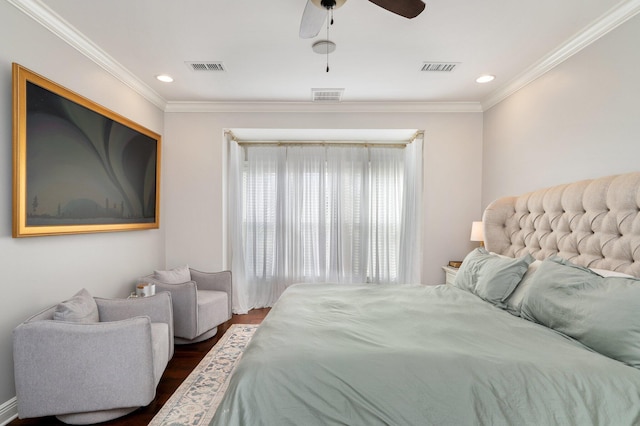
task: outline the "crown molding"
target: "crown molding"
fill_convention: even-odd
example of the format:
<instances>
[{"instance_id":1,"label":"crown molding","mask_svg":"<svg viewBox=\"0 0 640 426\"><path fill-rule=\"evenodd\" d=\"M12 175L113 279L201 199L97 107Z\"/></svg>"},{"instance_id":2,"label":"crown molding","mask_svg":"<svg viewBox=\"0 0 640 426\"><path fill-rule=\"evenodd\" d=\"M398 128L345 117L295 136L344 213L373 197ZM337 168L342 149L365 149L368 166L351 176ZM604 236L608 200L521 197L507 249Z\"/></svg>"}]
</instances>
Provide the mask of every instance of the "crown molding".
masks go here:
<instances>
[{"instance_id":1,"label":"crown molding","mask_svg":"<svg viewBox=\"0 0 640 426\"><path fill-rule=\"evenodd\" d=\"M481 102L483 111L486 111L535 80L553 68L566 60L625 22L640 12L640 0L627 0L617 5L591 24L537 62L493 93Z\"/></svg>"},{"instance_id":2,"label":"crown molding","mask_svg":"<svg viewBox=\"0 0 640 426\"><path fill-rule=\"evenodd\" d=\"M157 93L53 11L40 0L6 0L11 4L36 21L100 66L130 88L158 107L166 112L403 112L481 112L489 109L538 78L640 12L640 0L628 0L622 2L607 13L501 87L480 102L354 102L323 104L304 102L168 102Z\"/></svg>"},{"instance_id":3,"label":"crown molding","mask_svg":"<svg viewBox=\"0 0 640 426\"><path fill-rule=\"evenodd\" d=\"M302 102L167 102L164 112L181 113L193 112L208 113L235 113L239 112L248 113L254 112L267 113L388 113L459 113L482 112L482 108L479 102L338 102L334 103Z\"/></svg>"},{"instance_id":4,"label":"crown molding","mask_svg":"<svg viewBox=\"0 0 640 426\"><path fill-rule=\"evenodd\" d=\"M61 17L39 0L6 0L10 3L63 40L152 103L166 112L324 112L462 112L483 112L479 102L371 102L327 103L323 104L307 102L168 102L145 84Z\"/></svg>"},{"instance_id":5,"label":"crown molding","mask_svg":"<svg viewBox=\"0 0 640 426\"><path fill-rule=\"evenodd\" d=\"M130 88L164 111L166 102L163 98L124 67L47 6L39 0L6 0L11 4L30 17L108 72Z\"/></svg>"}]
</instances>

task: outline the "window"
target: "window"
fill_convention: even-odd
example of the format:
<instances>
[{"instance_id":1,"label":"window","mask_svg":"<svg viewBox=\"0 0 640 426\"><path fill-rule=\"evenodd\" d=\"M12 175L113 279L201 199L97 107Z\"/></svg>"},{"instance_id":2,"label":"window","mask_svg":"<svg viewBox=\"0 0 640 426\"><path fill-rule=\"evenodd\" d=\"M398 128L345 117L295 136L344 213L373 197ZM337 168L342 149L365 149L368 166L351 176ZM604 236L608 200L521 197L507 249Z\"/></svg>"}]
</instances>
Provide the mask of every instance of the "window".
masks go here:
<instances>
[{"instance_id":1,"label":"window","mask_svg":"<svg viewBox=\"0 0 640 426\"><path fill-rule=\"evenodd\" d=\"M242 269L240 277L255 286L277 285L282 289L295 282L382 283L404 282L402 254L411 251L403 248L406 232L418 232L415 226L419 221L407 217L419 214L414 203L408 205L407 188L421 187L420 182L407 181L416 177L413 168L407 168L407 160L413 158L404 147L351 145L307 146L300 145L270 146L254 144L237 148L239 184L236 205L241 214L231 214L231 219L239 219L233 241L233 256L243 258L233 266ZM267 302L253 306L271 306Z\"/></svg>"}]
</instances>

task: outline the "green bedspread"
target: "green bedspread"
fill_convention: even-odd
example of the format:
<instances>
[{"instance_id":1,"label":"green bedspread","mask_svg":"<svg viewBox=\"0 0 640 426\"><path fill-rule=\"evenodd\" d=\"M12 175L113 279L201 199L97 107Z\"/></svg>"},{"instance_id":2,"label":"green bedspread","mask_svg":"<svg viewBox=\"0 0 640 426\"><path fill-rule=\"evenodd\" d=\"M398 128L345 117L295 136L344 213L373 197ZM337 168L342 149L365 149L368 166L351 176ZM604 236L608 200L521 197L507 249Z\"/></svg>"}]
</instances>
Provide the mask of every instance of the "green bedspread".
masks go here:
<instances>
[{"instance_id":1,"label":"green bedspread","mask_svg":"<svg viewBox=\"0 0 640 426\"><path fill-rule=\"evenodd\" d=\"M228 389L211 424L216 426L253 425L285 426L354 425L635 425L640 424L640 371L587 349L580 344L545 327L511 315L469 293L451 286L419 286L306 284L291 286L276 304L250 342L230 381Z\"/></svg>"}]
</instances>

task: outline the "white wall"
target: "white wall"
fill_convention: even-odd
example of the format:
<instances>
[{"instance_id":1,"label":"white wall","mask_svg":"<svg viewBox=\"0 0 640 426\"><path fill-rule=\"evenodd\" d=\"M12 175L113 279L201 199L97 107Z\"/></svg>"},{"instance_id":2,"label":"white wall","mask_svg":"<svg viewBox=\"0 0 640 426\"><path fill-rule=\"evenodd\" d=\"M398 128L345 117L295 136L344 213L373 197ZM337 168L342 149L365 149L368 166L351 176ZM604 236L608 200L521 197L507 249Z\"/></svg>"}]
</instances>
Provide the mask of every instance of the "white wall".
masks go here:
<instances>
[{"instance_id":1,"label":"white wall","mask_svg":"<svg viewBox=\"0 0 640 426\"><path fill-rule=\"evenodd\" d=\"M0 404L15 397L11 351L11 330L26 317L84 288L101 297L126 297L135 278L155 268L187 263L199 269L214 270L225 268L225 154L223 134L224 128L415 128L425 130L424 218L423 227L423 283L432 284L444 281L440 266L453 259L460 260L474 245L468 241L471 222L480 219L482 208L495 198L564 182L639 169L640 135L639 79L640 55L636 42L640 39L640 17L636 17L483 114L479 113L328 113L324 112L220 113L164 113L9 4L0 1L0 39L7 41L0 46L0 138L0 209L0 255L3 274L0 303ZM11 137L11 61L19 63L163 135L161 230L18 239L11 239Z\"/></svg>"},{"instance_id":2,"label":"white wall","mask_svg":"<svg viewBox=\"0 0 640 426\"><path fill-rule=\"evenodd\" d=\"M135 278L155 268L164 267L164 223L160 230L155 230L64 236L39 237L16 239L11 238L12 220L12 93L11 63L16 62L160 134L163 130L163 115L161 111L7 2L1 1L0 6L0 87L0 226L0 263L3 277L0 283L0 406L15 397L11 336L12 329L29 316L61 300L70 297L84 286L95 296L110 297L125 297L130 293Z\"/></svg>"},{"instance_id":3,"label":"white wall","mask_svg":"<svg viewBox=\"0 0 640 426\"><path fill-rule=\"evenodd\" d=\"M449 260L460 259L474 246L468 241L472 221L481 219L480 194L482 113L282 113L239 113L165 113L165 155L164 168L166 204L163 217L167 228L166 240L167 266L172 267L186 263L196 268L215 270L227 267L224 257L226 238L224 217L225 153L223 133L225 128L307 128L396 129L413 128L425 130L425 149L423 247L423 283L436 284L444 282L444 274L440 267Z\"/></svg>"},{"instance_id":4,"label":"white wall","mask_svg":"<svg viewBox=\"0 0 640 426\"><path fill-rule=\"evenodd\" d=\"M185 263L210 271L225 268L225 154L223 134L224 128L415 128L425 130L424 221L423 283L433 284L444 281L440 266L450 260L462 258L474 245L468 241L471 222L480 218L481 208L495 198L572 180L638 170L640 122L638 70L640 66L640 51L636 48L640 35L640 17L636 17L488 111L482 113L285 113L164 113L9 4L0 1L0 39L7 41L0 46L0 139L0 210L0 255L3 274L0 303L0 404L15 397L11 351L11 330L26 317L76 292L81 286L102 297L126 297L135 278L155 268ZM11 61L19 63L163 135L161 230L20 239L11 239L11 137Z\"/></svg>"},{"instance_id":5,"label":"white wall","mask_svg":"<svg viewBox=\"0 0 640 426\"><path fill-rule=\"evenodd\" d=\"M640 170L640 80L637 75L640 68L640 16L636 16L488 111L484 115L484 148L482 201L483 207L499 196L520 194L527 191L572 181Z\"/></svg>"}]
</instances>

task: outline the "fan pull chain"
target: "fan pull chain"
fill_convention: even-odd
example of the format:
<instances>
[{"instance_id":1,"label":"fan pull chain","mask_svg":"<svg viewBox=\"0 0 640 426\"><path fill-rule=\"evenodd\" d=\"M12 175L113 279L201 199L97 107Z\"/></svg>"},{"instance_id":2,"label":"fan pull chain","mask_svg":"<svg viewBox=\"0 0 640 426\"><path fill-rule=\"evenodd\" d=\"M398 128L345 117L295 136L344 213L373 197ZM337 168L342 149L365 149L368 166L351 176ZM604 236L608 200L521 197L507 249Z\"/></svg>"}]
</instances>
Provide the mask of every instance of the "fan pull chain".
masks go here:
<instances>
[{"instance_id":1,"label":"fan pull chain","mask_svg":"<svg viewBox=\"0 0 640 426\"><path fill-rule=\"evenodd\" d=\"M332 8L327 10L330 15L331 20L327 19L327 36L325 40L330 41L329 35L329 31L330 25L333 25L333 10ZM329 65L329 43L327 43L326 46L326 64L327 62L326 70L327 74L330 70Z\"/></svg>"}]
</instances>

